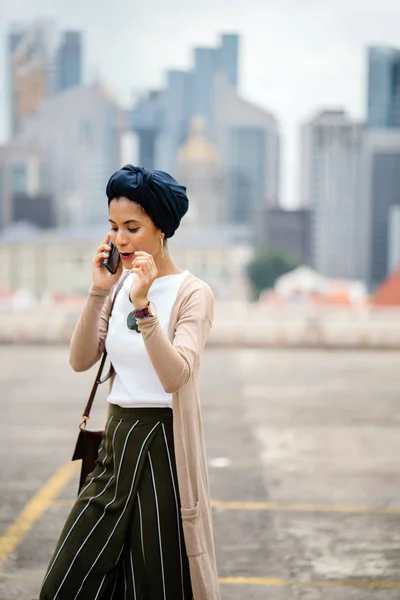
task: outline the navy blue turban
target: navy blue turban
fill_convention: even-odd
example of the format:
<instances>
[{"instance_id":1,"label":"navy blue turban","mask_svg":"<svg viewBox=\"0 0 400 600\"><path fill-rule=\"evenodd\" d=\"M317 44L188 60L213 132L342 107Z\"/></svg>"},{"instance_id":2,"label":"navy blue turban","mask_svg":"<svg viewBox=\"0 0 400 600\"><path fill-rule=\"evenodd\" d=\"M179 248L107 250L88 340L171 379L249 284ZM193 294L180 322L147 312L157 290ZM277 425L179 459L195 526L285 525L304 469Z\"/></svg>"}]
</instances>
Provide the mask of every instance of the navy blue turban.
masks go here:
<instances>
[{"instance_id":1,"label":"navy blue turban","mask_svg":"<svg viewBox=\"0 0 400 600\"><path fill-rule=\"evenodd\" d=\"M149 170L143 167L138 167L128 164L112 175L106 187L106 194L108 198L108 204L115 198L125 197L141 205L157 227L162 230L167 238L172 237L179 225L182 218L188 210L188 198L186 194L186 188L178 183L172 176L165 172L157 170Z\"/></svg>"}]
</instances>

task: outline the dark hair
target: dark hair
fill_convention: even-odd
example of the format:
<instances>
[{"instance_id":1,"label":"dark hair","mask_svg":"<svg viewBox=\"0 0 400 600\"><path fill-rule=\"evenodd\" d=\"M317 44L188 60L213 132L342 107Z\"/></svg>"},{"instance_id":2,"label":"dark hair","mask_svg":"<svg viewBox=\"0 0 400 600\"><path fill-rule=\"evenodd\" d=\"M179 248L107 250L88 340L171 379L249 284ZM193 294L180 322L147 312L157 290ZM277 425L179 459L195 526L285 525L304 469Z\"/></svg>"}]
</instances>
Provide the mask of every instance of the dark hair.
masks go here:
<instances>
[{"instance_id":1,"label":"dark hair","mask_svg":"<svg viewBox=\"0 0 400 600\"><path fill-rule=\"evenodd\" d=\"M166 238L173 236L180 223L181 219L188 210L188 200L185 187L180 185L173 177L163 171L151 170L126 164L124 167L112 175L106 187L106 192L109 204L114 199L124 197L140 205L156 226L164 232Z\"/></svg>"}]
</instances>

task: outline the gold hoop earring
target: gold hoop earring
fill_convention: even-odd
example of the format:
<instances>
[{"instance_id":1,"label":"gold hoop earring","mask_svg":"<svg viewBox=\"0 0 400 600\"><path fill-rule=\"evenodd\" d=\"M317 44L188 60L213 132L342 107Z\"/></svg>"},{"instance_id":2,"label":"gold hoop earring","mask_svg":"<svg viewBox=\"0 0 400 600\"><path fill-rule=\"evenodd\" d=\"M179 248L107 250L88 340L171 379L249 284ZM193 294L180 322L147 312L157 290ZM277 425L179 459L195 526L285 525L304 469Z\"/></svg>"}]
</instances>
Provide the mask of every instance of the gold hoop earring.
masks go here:
<instances>
[{"instance_id":1,"label":"gold hoop earring","mask_svg":"<svg viewBox=\"0 0 400 600\"><path fill-rule=\"evenodd\" d=\"M164 242L163 238L160 239L161 245L161 257L164 258Z\"/></svg>"}]
</instances>

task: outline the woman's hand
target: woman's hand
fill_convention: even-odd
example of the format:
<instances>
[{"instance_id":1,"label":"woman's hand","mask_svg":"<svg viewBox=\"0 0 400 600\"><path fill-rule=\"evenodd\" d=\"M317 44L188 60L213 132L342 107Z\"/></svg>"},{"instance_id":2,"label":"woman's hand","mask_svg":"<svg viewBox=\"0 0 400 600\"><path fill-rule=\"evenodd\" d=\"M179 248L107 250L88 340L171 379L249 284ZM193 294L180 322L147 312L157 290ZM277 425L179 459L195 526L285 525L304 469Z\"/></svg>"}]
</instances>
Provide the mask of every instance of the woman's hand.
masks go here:
<instances>
[{"instance_id":1,"label":"woman's hand","mask_svg":"<svg viewBox=\"0 0 400 600\"><path fill-rule=\"evenodd\" d=\"M123 268L122 262L120 259L116 273L112 275L103 264L104 259L109 256L110 249L108 245L108 242L110 238L110 234L108 233L105 239L97 251L97 254L92 262L92 269L93 285L97 288L107 291L110 291L117 282L122 274Z\"/></svg>"},{"instance_id":2,"label":"woman's hand","mask_svg":"<svg viewBox=\"0 0 400 600\"><path fill-rule=\"evenodd\" d=\"M130 293L130 297L134 307L138 309L146 307L148 302L147 295L150 288L153 282L158 276L158 271L155 264L153 256L143 251L136 251L134 260L133 260L131 272L135 274L132 284Z\"/></svg>"}]
</instances>

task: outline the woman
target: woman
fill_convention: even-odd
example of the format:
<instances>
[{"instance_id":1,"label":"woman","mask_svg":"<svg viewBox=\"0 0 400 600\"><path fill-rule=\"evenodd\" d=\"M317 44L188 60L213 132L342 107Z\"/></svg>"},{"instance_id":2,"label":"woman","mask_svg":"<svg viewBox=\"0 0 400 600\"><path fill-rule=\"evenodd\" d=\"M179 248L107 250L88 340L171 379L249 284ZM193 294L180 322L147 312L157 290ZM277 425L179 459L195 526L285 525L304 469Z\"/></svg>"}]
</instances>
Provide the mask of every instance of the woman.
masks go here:
<instances>
[{"instance_id":1,"label":"woman","mask_svg":"<svg viewBox=\"0 0 400 600\"><path fill-rule=\"evenodd\" d=\"M86 371L101 357L105 346L116 371L108 397L109 415L95 470L89 475L63 530L43 583L40 600L214 600L220 599L214 552L209 490L198 388L200 359L211 327L214 301L210 288L202 281L175 266L168 252L166 240L174 234L188 208L187 191L166 173L127 165L111 176L106 189L111 229L93 261L93 284L71 341L70 362L75 371ZM121 259L116 275L110 275L102 263L108 255L109 238L120 252ZM110 316L112 293L124 270L128 275L117 296Z\"/></svg>"}]
</instances>

